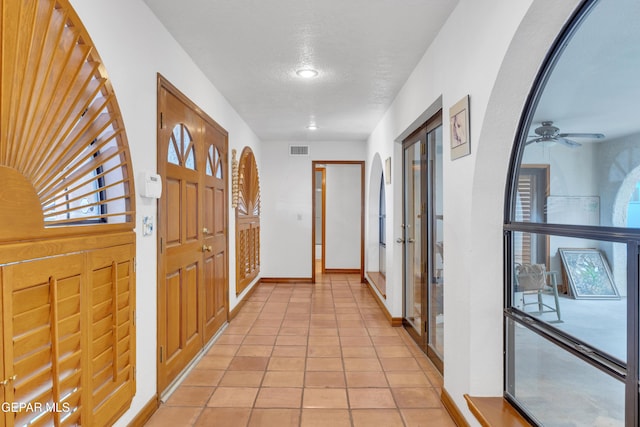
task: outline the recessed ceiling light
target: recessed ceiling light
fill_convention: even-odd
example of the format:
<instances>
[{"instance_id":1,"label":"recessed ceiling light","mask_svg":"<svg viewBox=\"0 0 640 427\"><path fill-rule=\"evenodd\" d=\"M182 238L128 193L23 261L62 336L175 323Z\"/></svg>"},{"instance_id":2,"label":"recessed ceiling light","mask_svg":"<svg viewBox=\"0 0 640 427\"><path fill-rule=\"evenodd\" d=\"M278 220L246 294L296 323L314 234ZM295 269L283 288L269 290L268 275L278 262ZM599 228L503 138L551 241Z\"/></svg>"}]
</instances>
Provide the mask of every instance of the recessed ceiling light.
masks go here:
<instances>
[{"instance_id":1,"label":"recessed ceiling light","mask_svg":"<svg viewBox=\"0 0 640 427\"><path fill-rule=\"evenodd\" d=\"M317 130L318 128L318 126L317 125L312 123L313 124L309 124L307 127L308 130Z\"/></svg>"},{"instance_id":2,"label":"recessed ceiling light","mask_svg":"<svg viewBox=\"0 0 640 427\"><path fill-rule=\"evenodd\" d=\"M318 71L314 69L308 68L304 68L306 69L300 69L296 71L296 74L300 77L308 79L316 77L318 75Z\"/></svg>"}]
</instances>

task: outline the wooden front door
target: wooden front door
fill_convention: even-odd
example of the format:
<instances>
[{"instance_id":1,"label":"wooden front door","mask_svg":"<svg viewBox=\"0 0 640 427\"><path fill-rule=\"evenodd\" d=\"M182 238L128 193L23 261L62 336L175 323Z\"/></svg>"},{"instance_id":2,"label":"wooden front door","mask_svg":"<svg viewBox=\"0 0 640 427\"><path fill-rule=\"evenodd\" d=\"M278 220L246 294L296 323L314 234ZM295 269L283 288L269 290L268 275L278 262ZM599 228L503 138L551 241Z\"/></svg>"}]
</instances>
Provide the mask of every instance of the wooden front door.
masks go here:
<instances>
[{"instance_id":1,"label":"wooden front door","mask_svg":"<svg viewBox=\"0 0 640 427\"><path fill-rule=\"evenodd\" d=\"M220 130L208 123L205 123L205 143L206 161L204 183L204 249L204 272L205 294L204 314L205 318L205 341L209 340L227 320L228 294L227 254L228 250L226 206L226 171L224 167L226 156L226 137Z\"/></svg>"},{"instance_id":2,"label":"wooden front door","mask_svg":"<svg viewBox=\"0 0 640 427\"><path fill-rule=\"evenodd\" d=\"M177 377L227 319L228 307L226 292L228 287L226 192L226 133L217 126L208 122L185 97L161 80L159 92L160 119L158 133L158 170L163 179L163 193L159 202L158 323L158 388L161 392Z\"/></svg>"}]
</instances>

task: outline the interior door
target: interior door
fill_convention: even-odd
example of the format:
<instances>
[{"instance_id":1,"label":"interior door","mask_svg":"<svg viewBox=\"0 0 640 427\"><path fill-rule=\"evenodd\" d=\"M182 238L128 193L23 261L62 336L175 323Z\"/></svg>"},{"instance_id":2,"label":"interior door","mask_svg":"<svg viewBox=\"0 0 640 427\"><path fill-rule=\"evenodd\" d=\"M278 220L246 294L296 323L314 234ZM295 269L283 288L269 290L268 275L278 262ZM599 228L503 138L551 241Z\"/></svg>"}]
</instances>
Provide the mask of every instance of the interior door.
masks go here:
<instances>
[{"instance_id":1,"label":"interior door","mask_svg":"<svg viewBox=\"0 0 640 427\"><path fill-rule=\"evenodd\" d=\"M423 242L423 215L426 211L426 200L423 194L425 189L423 185L425 181L426 147L426 129L422 129L407 139L404 144L403 151L403 184L404 188L403 213L403 237L397 240L403 245L404 310L403 322L407 330L420 346L424 348L425 342L424 334L426 330L425 325L425 268L425 250Z\"/></svg>"},{"instance_id":2,"label":"interior door","mask_svg":"<svg viewBox=\"0 0 640 427\"><path fill-rule=\"evenodd\" d=\"M444 357L443 335L444 325L444 258L443 235L443 154L441 113L438 113L403 142L403 236L397 241L403 244L404 310L403 323L408 332L439 369L443 371Z\"/></svg>"},{"instance_id":3,"label":"interior door","mask_svg":"<svg viewBox=\"0 0 640 427\"><path fill-rule=\"evenodd\" d=\"M159 373L158 381L159 390L164 390L197 354L204 342L202 327L200 320L202 283L203 279L203 228L201 210L202 189L198 163L202 142L198 138L202 135L199 117L174 95L163 89L161 93L162 115L162 124L159 130L159 170L164 179L159 208L159 227L160 249L158 295Z\"/></svg>"},{"instance_id":4,"label":"interior door","mask_svg":"<svg viewBox=\"0 0 640 427\"><path fill-rule=\"evenodd\" d=\"M227 158L226 147L226 135L218 128L205 122L204 143L205 160L206 164L204 168L204 226L203 231L204 247L204 303L205 341L209 340L227 320L228 280L226 271L228 251L226 229L227 220L226 195L226 179L224 167Z\"/></svg>"},{"instance_id":5,"label":"interior door","mask_svg":"<svg viewBox=\"0 0 640 427\"><path fill-rule=\"evenodd\" d=\"M228 319L228 228L227 197L228 179L226 175L228 134L182 94L160 77L159 87L158 170L163 179L163 192L158 205L158 237L159 241L158 274L158 389L162 393L187 366Z\"/></svg>"}]
</instances>

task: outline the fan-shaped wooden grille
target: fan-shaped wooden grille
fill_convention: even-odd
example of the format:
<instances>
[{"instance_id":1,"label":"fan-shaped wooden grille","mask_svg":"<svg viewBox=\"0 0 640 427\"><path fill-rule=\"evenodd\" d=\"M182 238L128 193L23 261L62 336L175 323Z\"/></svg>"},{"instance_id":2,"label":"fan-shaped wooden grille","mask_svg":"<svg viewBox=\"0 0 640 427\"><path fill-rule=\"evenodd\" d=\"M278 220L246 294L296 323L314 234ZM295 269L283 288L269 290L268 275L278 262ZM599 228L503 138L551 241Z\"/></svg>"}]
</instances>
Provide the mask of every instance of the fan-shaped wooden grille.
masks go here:
<instances>
[{"instance_id":1,"label":"fan-shaped wooden grille","mask_svg":"<svg viewBox=\"0 0 640 427\"><path fill-rule=\"evenodd\" d=\"M240 156L238 171L238 204L236 210L237 219L236 224L237 231L236 246L236 271L237 277L236 292L241 293L259 273L260 267L260 194L258 170L254 155L250 148L246 147Z\"/></svg>"},{"instance_id":2,"label":"fan-shaped wooden grille","mask_svg":"<svg viewBox=\"0 0 640 427\"><path fill-rule=\"evenodd\" d=\"M13 222L9 215L33 218L19 221L32 237L38 222L41 229L74 224L127 224L131 229L133 218L133 184L131 180L129 155L123 126L116 100L100 59L79 20L66 0L3 0L2 5L2 24L0 108L0 177L6 182L17 182L16 186L0 190L0 200L4 206L10 205L18 198L23 199L20 209L10 208L0 215L0 223ZM22 237L0 225L5 236Z\"/></svg>"},{"instance_id":3,"label":"fan-shaped wooden grille","mask_svg":"<svg viewBox=\"0 0 640 427\"><path fill-rule=\"evenodd\" d=\"M260 212L260 199L259 180L257 167L254 155L250 149L245 148L242 154L239 162L238 199L238 215L253 216L259 216Z\"/></svg>"}]
</instances>

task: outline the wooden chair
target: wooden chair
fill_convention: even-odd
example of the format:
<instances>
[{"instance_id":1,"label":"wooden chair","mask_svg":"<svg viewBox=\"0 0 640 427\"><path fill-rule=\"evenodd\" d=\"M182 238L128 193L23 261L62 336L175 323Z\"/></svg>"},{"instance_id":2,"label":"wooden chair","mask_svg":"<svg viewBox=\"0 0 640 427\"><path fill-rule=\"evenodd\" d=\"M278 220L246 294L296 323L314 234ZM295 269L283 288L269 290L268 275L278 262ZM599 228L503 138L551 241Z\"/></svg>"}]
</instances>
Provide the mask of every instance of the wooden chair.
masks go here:
<instances>
[{"instance_id":1,"label":"wooden chair","mask_svg":"<svg viewBox=\"0 0 640 427\"><path fill-rule=\"evenodd\" d=\"M516 292L522 292L523 296L522 303L522 309L524 312L527 305L538 305L538 310L530 313L535 314L539 314L551 312L555 312L560 323L561 321L561 315L557 285L557 272L553 271L546 271L546 266L543 264L516 264L515 272ZM542 294L550 290L554 296L555 308L543 302ZM537 300L532 302L527 302L524 296L529 294L537 294Z\"/></svg>"}]
</instances>

